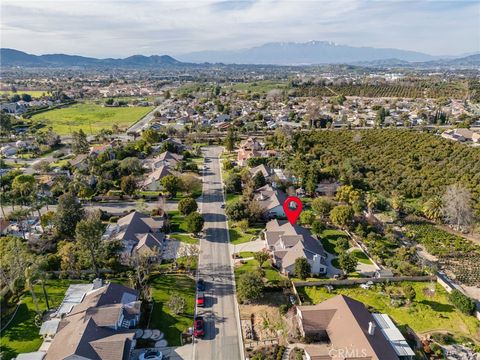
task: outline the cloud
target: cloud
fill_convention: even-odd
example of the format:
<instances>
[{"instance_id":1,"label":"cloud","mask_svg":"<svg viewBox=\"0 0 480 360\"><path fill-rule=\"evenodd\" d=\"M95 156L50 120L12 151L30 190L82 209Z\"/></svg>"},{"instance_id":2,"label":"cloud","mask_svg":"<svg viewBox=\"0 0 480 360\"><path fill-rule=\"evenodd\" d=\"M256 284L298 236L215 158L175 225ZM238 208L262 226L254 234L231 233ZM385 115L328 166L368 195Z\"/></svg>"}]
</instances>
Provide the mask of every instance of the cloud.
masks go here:
<instances>
[{"instance_id":1,"label":"cloud","mask_svg":"<svg viewBox=\"0 0 480 360\"><path fill-rule=\"evenodd\" d=\"M25 0L1 0L1 46L14 48L37 54L58 52L103 57L123 57L138 53L147 54L181 54L196 51L234 49L260 45L267 42L290 41L326 40L348 45L402 48L437 54L456 54L480 50L480 3L476 1L377 0L256 0L224 1L208 0L186 1L121 0L117 1Z\"/></svg>"}]
</instances>

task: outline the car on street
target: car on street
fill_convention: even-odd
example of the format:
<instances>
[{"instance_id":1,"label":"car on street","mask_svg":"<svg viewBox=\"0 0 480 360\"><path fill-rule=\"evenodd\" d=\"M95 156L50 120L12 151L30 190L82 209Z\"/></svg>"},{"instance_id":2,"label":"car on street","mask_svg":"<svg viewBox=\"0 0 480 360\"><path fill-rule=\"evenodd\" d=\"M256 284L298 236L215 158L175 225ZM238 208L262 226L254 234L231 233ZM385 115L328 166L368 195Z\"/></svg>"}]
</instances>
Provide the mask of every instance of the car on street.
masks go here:
<instances>
[{"instance_id":1,"label":"car on street","mask_svg":"<svg viewBox=\"0 0 480 360\"><path fill-rule=\"evenodd\" d=\"M223 202L221 205L222 210L224 207L225 209L225 204Z\"/></svg>"},{"instance_id":2,"label":"car on street","mask_svg":"<svg viewBox=\"0 0 480 360\"><path fill-rule=\"evenodd\" d=\"M140 353L139 360L162 360L163 358L163 354L161 351L155 350L147 350L147 351L141 354Z\"/></svg>"},{"instance_id":3,"label":"car on street","mask_svg":"<svg viewBox=\"0 0 480 360\"><path fill-rule=\"evenodd\" d=\"M205 335L204 322L203 317L199 316L198 316L194 318L194 331L193 333L194 337L202 337Z\"/></svg>"},{"instance_id":4,"label":"car on street","mask_svg":"<svg viewBox=\"0 0 480 360\"><path fill-rule=\"evenodd\" d=\"M205 292L206 286L205 282L202 278L198 279L197 284L197 291L203 292L204 290Z\"/></svg>"},{"instance_id":5,"label":"car on street","mask_svg":"<svg viewBox=\"0 0 480 360\"><path fill-rule=\"evenodd\" d=\"M198 307L204 307L205 305L205 294L202 292L198 292L197 295L197 299L196 303Z\"/></svg>"}]
</instances>

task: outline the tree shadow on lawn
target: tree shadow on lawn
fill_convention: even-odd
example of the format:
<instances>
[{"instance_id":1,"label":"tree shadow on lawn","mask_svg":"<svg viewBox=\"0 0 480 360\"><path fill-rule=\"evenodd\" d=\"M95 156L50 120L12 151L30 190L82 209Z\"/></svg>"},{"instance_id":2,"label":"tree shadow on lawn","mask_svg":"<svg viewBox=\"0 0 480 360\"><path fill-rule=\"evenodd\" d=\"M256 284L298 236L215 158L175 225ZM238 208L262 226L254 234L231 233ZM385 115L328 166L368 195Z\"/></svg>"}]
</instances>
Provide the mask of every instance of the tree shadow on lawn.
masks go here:
<instances>
[{"instance_id":1,"label":"tree shadow on lawn","mask_svg":"<svg viewBox=\"0 0 480 360\"><path fill-rule=\"evenodd\" d=\"M1 342L0 349L1 359L5 359L6 360L10 359L14 359L18 354L19 353L10 347L4 344L4 341Z\"/></svg>"},{"instance_id":2,"label":"tree shadow on lawn","mask_svg":"<svg viewBox=\"0 0 480 360\"><path fill-rule=\"evenodd\" d=\"M455 310L454 306L450 305L451 304L446 304L434 301L427 300L423 300L418 302L418 303L426 305L436 312L454 312Z\"/></svg>"},{"instance_id":3,"label":"tree shadow on lawn","mask_svg":"<svg viewBox=\"0 0 480 360\"><path fill-rule=\"evenodd\" d=\"M31 341L40 339L39 331L39 327L36 326L34 321L36 314L34 310L30 310L26 304L22 303L19 308L11 324L2 332L1 337L8 337L12 341ZM4 341L2 341L3 346Z\"/></svg>"},{"instance_id":4,"label":"tree shadow on lawn","mask_svg":"<svg viewBox=\"0 0 480 360\"><path fill-rule=\"evenodd\" d=\"M149 327L152 329L157 329L161 330L164 334L169 346L181 346L180 337L183 330L180 329L176 326L184 324L185 329L193 325L193 316L186 314L178 314L179 317L188 318L191 324L187 324L186 322L179 319L169 314L164 307L164 302L159 302L155 301L152 313L152 316Z\"/></svg>"}]
</instances>

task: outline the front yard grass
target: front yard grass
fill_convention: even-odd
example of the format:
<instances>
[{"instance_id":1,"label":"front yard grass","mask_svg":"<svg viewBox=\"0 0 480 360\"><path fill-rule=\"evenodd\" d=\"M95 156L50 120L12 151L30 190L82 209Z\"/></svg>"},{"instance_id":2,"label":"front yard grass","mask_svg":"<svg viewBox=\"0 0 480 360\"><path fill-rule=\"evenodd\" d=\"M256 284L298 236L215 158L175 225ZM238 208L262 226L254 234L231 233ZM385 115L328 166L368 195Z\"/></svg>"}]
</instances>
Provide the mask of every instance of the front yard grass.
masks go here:
<instances>
[{"instance_id":1,"label":"front yard grass","mask_svg":"<svg viewBox=\"0 0 480 360\"><path fill-rule=\"evenodd\" d=\"M181 346L180 336L182 332L193 325L193 321L195 298L195 281L189 277L184 275L158 275L150 281L154 306L150 321L150 329L160 329L164 334L169 346ZM184 298L186 302L186 308L183 313L176 315L168 308L167 303L172 296L180 296Z\"/></svg>"},{"instance_id":2,"label":"front yard grass","mask_svg":"<svg viewBox=\"0 0 480 360\"><path fill-rule=\"evenodd\" d=\"M235 245L241 244L244 243L251 241L257 237L263 228L257 227L253 227L249 228L246 232L243 232L240 228L236 227L232 227L232 224L229 220L229 226L230 242Z\"/></svg>"},{"instance_id":3,"label":"front yard grass","mask_svg":"<svg viewBox=\"0 0 480 360\"><path fill-rule=\"evenodd\" d=\"M280 281L286 279L277 269L273 267L269 261L267 261L263 264L262 268L265 272L264 278L266 279L268 284L275 285ZM253 259L251 260L247 260L244 264L236 265L234 271L236 282L238 281L239 277L243 274L248 272L252 272L258 269L258 261Z\"/></svg>"},{"instance_id":4,"label":"front yard grass","mask_svg":"<svg viewBox=\"0 0 480 360\"><path fill-rule=\"evenodd\" d=\"M14 318L8 327L1 333L0 350L2 354L2 359L10 359L14 358L20 353L37 351L42 343L42 339L38 332L40 329L35 323L36 309L30 292L26 291L23 296L20 306ZM46 289L50 307L53 308L59 306L69 285L73 283L80 283L83 281L75 280L48 280L46 284ZM40 285L36 285L34 289L39 305L41 311L46 310L46 304L43 292Z\"/></svg>"},{"instance_id":5,"label":"front yard grass","mask_svg":"<svg viewBox=\"0 0 480 360\"><path fill-rule=\"evenodd\" d=\"M168 212L170 223L170 229L172 233L187 233L188 231L186 225L186 217L179 212L178 210L173 210L175 211L170 211Z\"/></svg>"},{"instance_id":6,"label":"front yard grass","mask_svg":"<svg viewBox=\"0 0 480 360\"><path fill-rule=\"evenodd\" d=\"M387 286L394 289L409 283L414 288L416 296L411 305L396 307L391 304L389 296L377 285L367 290L359 287L336 287L329 293L325 287L297 287L299 294L303 300L315 304L319 303L338 294L342 294L362 302L367 306L372 308L377 312L385 313L391 316L398 325L408 325L416 332L421 334L438 331L447 331L465 335L480 343L480 322L474 317L463 314L449 303L447 299L447 293L438 283L433 283L435 291L433 295L429 296L428 289L433 285L428 282L405 282L401 283L394 283Z\"/></svg>"},{"instance_id":7,"label":"front yard grass","mask_svg":"<svg viewBox=\"0 0 480 360\"><path fill-rule=\"evenodd\" d=\"M173 234L169 234L170 238L186 243L191 244L197 244L199 243L198 239L186 234L175 233Z\"/></svg>"}]
</instances>

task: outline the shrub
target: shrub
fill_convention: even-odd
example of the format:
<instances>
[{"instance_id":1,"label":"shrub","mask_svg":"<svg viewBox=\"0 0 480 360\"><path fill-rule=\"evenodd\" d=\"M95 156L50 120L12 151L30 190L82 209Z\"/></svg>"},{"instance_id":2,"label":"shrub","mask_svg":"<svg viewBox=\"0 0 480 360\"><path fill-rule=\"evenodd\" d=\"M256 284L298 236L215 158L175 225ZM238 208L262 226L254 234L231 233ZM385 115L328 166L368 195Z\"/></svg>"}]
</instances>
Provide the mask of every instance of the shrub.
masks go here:
<instances>
[{"instance_id":1,"label":"shrub","mask_svg":"<svg viewBox=\"0 0 480 360\"><path fill-rule=\"evenodd\" d=\"M198 206L196 202L193 198L187 197L189 198L184 198L179 201L178 205L178 209L183 215L187 215L192 213L196 211L198 208Z\"/></svg>"},{"instance_id":2,"label":"shrub","mask_svg":"<svg viewBox=\"0 0 480 360\"><path fill-rule=\"evenodd\" d=\"M473 313L475 309L475 303L472 299L465 295L463 293L456 289L454 289L448 296L449 301L459 310L463 313L468 314L473 314Z\"/></svg>"}]
</instances>

